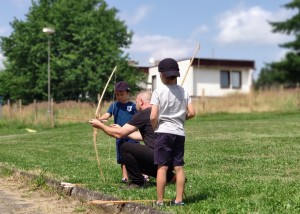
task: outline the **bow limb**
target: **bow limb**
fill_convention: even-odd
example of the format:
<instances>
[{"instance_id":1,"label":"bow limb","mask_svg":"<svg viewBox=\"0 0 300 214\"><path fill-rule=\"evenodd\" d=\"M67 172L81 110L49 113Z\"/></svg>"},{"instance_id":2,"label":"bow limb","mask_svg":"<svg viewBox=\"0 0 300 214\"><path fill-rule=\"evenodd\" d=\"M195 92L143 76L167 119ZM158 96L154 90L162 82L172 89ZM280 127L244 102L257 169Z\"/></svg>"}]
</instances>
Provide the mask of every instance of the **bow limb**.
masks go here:
<instances>
[{"instance_id":1,"label":"bow limb","mask_svg":"<svg viewBox=\"0 0 300 214\"><path fill-rule=\"evenodd\" d=\"M187 70L182 80L181 85L182 87L183 85L188 73L191 66L197 53L200 48L200 44L198 44L193 56L191 60Z\"/></svg>"},{"instance_id":2,"label":"bow limb","mask_svg":"<svg viewBox=\"0 0 300 214\"><path fill-rule=\"evenodd\" d=\"M97 128L93 128L93 137L94 147L96 155L96 157L100 173L100 174L105 182L105 178L101 167L100 160L98 153L97 144ZM98 102L97 108L95 114L95 118L98 119L99 117L100 112L101 108L101 104L102 100L107 88L110 81L117 68L117 65L113 70L107 82Z\"/></svg>"},{"instance_id":3,"label":"bow limb","mask_svg":"<svg viewBox=\"0 0 300 214\"><path fill-rule=\"evenodd\" d=\"M96 146L97 140L97 128L93 128L93 138L94 148L96 155L97 163L99 168L100 174L100 175L103 179L105 182L105 178L101 167L100 160L98 153L97 144Z\"/></svg>"},{"instance_id":4,"label":"bow limb","mask_svg":"<svg viewBox=\"0 0 300 214\"><path fill-rule=\"evenodd\" d=\"M100 111L101 105L102 100L107 88L110 81L117 68L117 67L116 65L112 72L105 86L104 90L103 90L99 100L98 103L98 104L95 114L95 118L99 118Z\"/></svg>"}]
</instances>

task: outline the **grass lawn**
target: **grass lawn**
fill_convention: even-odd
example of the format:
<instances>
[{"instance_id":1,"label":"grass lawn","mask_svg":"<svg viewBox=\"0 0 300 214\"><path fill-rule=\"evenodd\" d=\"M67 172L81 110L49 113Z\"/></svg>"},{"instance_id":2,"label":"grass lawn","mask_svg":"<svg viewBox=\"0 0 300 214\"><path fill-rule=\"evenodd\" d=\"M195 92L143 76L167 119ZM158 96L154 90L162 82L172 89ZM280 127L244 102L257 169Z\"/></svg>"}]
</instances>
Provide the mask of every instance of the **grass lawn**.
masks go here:
<instances>
[{"instance_id":1,"label":"grass lawn","mask_svg":"<svg viewBox=\"0 0 300 214\"><path fill-rule=\"evenodd\" d=\"M182 207L165 206L160 209L174 213L300 213L300 112L294 112L284 113L274 112L273 113L215 114L200 116L187 122L187 133L185 153L185 169L188 180L186 187L186 206ZM116 164L115 151L115 140L98 131L97 144L105 179L100 175L93 146L93 128L87 123L79 123L59 126L53 129L48 129L37 127L30 127L0 120L0 162L5 165L40 174L63 181L82 184L87 188L103 192L124 199L156 199L156 186L141 190L124 190L119 188L121 176L120 166ZM169 184L166 188L165 199L173 199L175 195L175 186ZM36 133L28 133L25 128L36 129Z\"/></svg>"}]
</instances>

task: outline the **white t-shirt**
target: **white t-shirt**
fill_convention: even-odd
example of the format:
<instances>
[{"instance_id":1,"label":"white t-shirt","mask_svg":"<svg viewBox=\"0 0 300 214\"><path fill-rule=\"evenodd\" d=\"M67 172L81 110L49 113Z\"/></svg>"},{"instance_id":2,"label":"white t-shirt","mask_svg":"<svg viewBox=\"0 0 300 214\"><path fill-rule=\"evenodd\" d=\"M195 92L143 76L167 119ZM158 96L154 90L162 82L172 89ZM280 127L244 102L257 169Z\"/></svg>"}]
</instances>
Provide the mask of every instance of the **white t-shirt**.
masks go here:
<instances>
[{"instance_id":1,"label":"white t-shirt","mask_svg":"<svg viewBox=\"0 0 300 214\"><path fill-rule=\"evenodd\" d=\"M186 91L181 86L177 85L163 85L162 87L155 89L153 93L152 92L151 104L155 105L159 107L158 124L157 128L156 128L155 132L164 133L168 133L178 135L185 136L184 128L184 124L186 119L187 107L188 104L191 103L191 99Z\"/></svg>"}]
</instances>

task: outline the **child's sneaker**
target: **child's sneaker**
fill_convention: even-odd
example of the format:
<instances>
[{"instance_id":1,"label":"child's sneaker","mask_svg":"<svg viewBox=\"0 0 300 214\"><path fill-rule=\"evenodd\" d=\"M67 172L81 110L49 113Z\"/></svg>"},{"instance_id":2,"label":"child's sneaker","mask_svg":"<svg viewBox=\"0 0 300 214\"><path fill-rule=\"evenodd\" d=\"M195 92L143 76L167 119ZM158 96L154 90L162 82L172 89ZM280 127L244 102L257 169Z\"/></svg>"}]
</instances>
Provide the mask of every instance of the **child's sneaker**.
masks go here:
<instances>
[{"instance_id":1,"label":"child's sneaker","mask_svg":"<svg viewBox=\"0 0 300 214\"><path fill-rule=\"evenodd\" d=\"M150 180L148 176L149 175L142 175L144 176L144 180L145 182L149 182Z\"/></svg>"},{"instance_id":2,"label":"child's sneaker","mask_svg":"<svg viewBox=\"0 0 300 214\"><path fill-rule=\"evenodd\" d=\"M155 204L157 206L164 206L164 202L160 202L156 201Z\"/></svg>"},{"instance_id":3,"label":"child's sneaker","mask_svg":"<svg viewBox=\"0 0 300 214\"><path fill-rule=\"evenodd\" d=\"M171 202L172 205L177 206L184 206L185 204L183 201L177 202L175 200Z\"/></svg>"},{"instance_id":4,"label":"child's sneaker","mask_svg":"<svg viewBox=\"0 0 300 214\"><path fill-rule=\"evenodd\" d=\"M127 183L128 181L128 179L124 177L121 179L121 183Z\"/></svg>"}]
</instances>

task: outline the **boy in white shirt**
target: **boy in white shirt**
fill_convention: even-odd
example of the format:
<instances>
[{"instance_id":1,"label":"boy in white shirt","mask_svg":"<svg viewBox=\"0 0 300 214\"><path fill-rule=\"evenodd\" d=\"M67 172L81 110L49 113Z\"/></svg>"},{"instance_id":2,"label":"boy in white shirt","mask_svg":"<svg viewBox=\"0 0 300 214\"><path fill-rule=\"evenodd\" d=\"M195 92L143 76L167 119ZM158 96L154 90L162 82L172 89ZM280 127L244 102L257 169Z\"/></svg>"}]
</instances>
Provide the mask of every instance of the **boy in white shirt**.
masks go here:
<instances>
[{"instance_id":1,"label":"boy in white shirt","mask_svg":"<svg viewBox=\"0 0 300 214\"><path fill-rule=\"evenodd\" d=\"M166 183L166 175L169 165L173 166L176 174L176 198L172 203L175 205L184 205L183 196L185 185L185 174L183 166L184 164L184 153L185 135L184 128L185 120L195 116L195 111L191 101L191 99L187 92L181 86L177 85L177 77L180 76L178 64L173 58L166 58L159 63L158 68L160 75L160 77L164 85L161 87L154 90L151 100L152 108L150 118L153 129L155 130L156 138L154 146L154 163L158 166L157 175L157 205L163 205L163 200Z\"/></svg>"}]
</instances>

